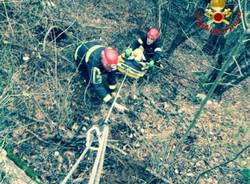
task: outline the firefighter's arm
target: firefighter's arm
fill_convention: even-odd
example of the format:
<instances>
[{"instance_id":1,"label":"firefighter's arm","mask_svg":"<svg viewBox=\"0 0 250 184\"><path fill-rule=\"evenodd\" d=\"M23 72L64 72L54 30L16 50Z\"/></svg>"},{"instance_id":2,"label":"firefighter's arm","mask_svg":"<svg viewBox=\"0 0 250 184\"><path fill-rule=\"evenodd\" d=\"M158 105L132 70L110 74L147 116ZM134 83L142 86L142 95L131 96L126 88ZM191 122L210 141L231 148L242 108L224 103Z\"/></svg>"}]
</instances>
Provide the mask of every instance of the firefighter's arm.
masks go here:
<instances>
[{"instance_id":1,"label":"firefighter's arm","mask_svg":"<svg viewBox=\"0 0 250 184\"><path fill-rule=\"evenodd\" d=\"M143 42L141 38L138 38L137 40L130 45L130 48L134 49L133 50L141 46L142 44L143 46Z\"/></svg>"},{"instance_id":2,"label":"firefighter's arm","mask_svg":"<svg viewBox=\"0 0 250 184\"><path fill-rule=\"evenodd\" d=\"M149 68L152 68L156 63L157 65L158 60L159 61L161 54L162 50L160 45L158 46L154 49L154 54L151 58L151 59L148 64Z\"/></svg>"},{"instance_id":3,"label":"firefighter's arm","mask_svg":"<svg viewBox=\"0 0 250 184\"><path fill-rule=\"evenodd\" d=\"M125 58L127 58L132 55L133 51L134 50L141 46L143 43L142 39L140 38L139 38L134 42L122 53L122 57Z\"/></svg>"},{"instance_id":4,"label":"firefighter's arm","mask_svg":"<svg viewBox=\"0 0 250 184\"><path fill-rule=\"evenodd\" d=\"M94 88L98 96L101 97L106 104L111 105L113 103L114 97L111 96L107 91L104 86L102 82L102 78L101 73L99 69L100 68L95 67L92 69L91 76L91 81ZM123 112L127 110L129 110L124 106L120 104L116 103L115 102L114 106L119 112Z\"/></svg>"},{"instance_id":5,"label":"firefighter's arm","mask_svg":"<svg viewBox=\"0 0 250 184\"><path fill-rule=\"evenodd\" d=\"M115 90L116 90L117 87L116 82L116 65L114 65L111 71L112 72L108 72L107 79L109 89L113 92Z\"/></svg>"}]
</instances>

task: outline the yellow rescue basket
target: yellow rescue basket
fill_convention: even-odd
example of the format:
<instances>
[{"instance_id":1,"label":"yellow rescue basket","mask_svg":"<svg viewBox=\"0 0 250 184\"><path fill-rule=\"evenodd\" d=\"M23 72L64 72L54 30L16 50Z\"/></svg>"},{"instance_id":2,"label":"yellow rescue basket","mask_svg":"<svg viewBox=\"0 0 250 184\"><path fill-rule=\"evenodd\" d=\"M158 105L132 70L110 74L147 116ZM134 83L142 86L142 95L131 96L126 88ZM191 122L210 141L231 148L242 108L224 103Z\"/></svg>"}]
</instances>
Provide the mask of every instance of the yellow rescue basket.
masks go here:
<instances>
[{"instance_id":1,"label":"yellow rescue basket","mask_svg":"<svg viewBox=\"0 0 250 184\"><path fill-rule=\"evenodd\" d=\"M119 61L117 67L118 71L124 74L127 74L127 76L132 78L137 79L144 76L146 72L145 70L142 70L142 66L136 61L134 59L130 59L124 58L120 55L118 58Z\"/></svg>"}]
</instances>

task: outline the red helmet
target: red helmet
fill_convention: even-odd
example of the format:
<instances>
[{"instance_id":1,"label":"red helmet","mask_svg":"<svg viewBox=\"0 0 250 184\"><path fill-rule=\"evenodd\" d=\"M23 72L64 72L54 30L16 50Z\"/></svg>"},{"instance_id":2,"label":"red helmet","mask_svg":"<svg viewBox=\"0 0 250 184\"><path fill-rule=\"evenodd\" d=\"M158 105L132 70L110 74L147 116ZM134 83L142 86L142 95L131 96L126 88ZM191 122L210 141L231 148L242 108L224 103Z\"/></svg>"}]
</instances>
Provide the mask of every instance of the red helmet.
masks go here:
<instances>
[{"instance_id":1,"label":"red helmet","mask_svg":"<svg viewBox=\"0 0 250 184\"><path fill-rule=\"evenodd\" d=\"M159 33L157 29L155 28L151 28L147 33L147 37L151 39L155 40L159 37Z\"/></svg>"},{"instance_id":2,"label":"red helmet","mask_svg":"<svg viewBox=\"0 0 250 184\"><path fill-rule=\"evenodd\" d=\"M107 64L111 65L112 64L118 64L118 53L115 49L108 47L106 48L105 48L103 53L102 55L103 59L107 62Z\"/></svg>"}]
</instances>

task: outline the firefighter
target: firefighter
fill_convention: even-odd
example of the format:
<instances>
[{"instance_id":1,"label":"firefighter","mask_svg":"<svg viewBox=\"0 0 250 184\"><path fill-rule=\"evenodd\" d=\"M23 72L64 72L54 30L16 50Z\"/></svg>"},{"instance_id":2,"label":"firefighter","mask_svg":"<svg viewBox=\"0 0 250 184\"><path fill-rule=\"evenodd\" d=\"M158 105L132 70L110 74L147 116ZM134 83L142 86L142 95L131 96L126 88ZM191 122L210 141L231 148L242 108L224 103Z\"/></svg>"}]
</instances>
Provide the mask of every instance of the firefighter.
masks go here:
<instances>
[{"instance_id":1,"label":"firefighter","mask_svg":"<svg viewBox=\"0 0 250 184\"><path fill-rule=\"evenodd\" d=\"M152 68L157 64L159 64L159 60L161 55L162 50L161 47L161 42L159 36L159 31L155 28L150 28L147 33L140 38L138 38L135 42L130 45L130 47L125 50L125 54L127 58L128 57L132 54L134 50L139 49L143 50L143 54L144 54L147 66L147 68Z\"/></svg>"},{"instance_id":2,"label":"firefighter","mask_svg":"<svg viewBox=\"0 0 250 184\"><path fill-rule=\"evenodd\" d=\"M101 45L97 42L86 42L80 45L76 50L74 55L74 59L78 67L80 74L85 78L87 82L89 82L97 95L102 99L104 103L108 104L112 104L114 97L117 94L114 92L116 89L116 71L118 60L118 53L115 49ZM124 106L115 102L114 106L118 111L123 112L128 109ZM107 81L108 86L106 86L102 74L107 74Z\"/></svg>"}]
</instances>

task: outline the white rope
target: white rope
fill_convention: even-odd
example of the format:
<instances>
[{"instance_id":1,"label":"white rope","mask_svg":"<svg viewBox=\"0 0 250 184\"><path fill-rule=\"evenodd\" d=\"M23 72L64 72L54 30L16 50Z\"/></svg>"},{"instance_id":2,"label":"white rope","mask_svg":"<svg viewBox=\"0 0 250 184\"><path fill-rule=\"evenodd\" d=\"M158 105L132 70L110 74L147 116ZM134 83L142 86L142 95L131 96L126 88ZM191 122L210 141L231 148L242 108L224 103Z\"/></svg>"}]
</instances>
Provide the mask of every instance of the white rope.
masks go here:
<instances>
[{"instance_id":1,"label":"white rope","mask_svg":"<svg viewBox=\"0 0 250 184\"><path fill-rule=\"evenodd\" d=\"M98 141L100 142L101 141L100 136L101 134L98 128L99 127L93 126L92 128L88 130L86 140L86 147L76 162L73 166L70 171L64 179L60 184L66 184L68 180L69 180L71 176L77 168L79 164L82 160L86 154L89 149L94 150L98 150L98 148L94 147L91 146L91 145L93 141L93 137L92 132L94 132L95 131L98 137Z\"/></svg>"},{"instance_id":2,"label":"white rope","mask_svg":"<svg viewBox=\"0 0 250 184\"><path fill-rule=\"evenodd\" d=\"M86 140L86 147L88 147L92 150L98 151L97 150L100 148L96 147L91 146L91 145L93 141L93 137L91 133L92 132L94 132L95 131L97 135L99 144L101 141L101 133L99 129L95 124L94 126L93 126L88 130Z\"/></svg>"},{"instance_id":3,"label":"white rope","mask_svg":"<svg viewBox=\"0 0 250 184\"><path fill-rule=\"evenodd\" d=\"M88 184L98 184L100 179L104 158L106 147L107 140L109 131L109 128L106 124L104 127L102 138L100 144L100 145L92 170L89 182Z\"/></svg>"},{"instance_id":4,"label":"white rope","mask_svg":"<svg viewBox=\"0 0 250 184\"><path fill-rule=\"evenodd\" d=\"M103 169L103 165L105 154L109 132L109 127L110 126L106 125L108 121L113 109L122 87L124 83L127 76L127 73L126 73L122 82L119 88L116 96L112 104L106 117L104 121L105 125L104 126L102 135L100 143L99 148L96 159L94 165L92 169L91 175L88 184L99 184L102 170Z\"/></svg>"},{"instance_id":5,"label":"white rope","mask_svg":"<svg viewBox=\"0 0 250 184\"><path fill-rule=\"evenodd\" d=\"M86 140L86 147L76 162L73 166L70 171L64 179L60 184L66 184L86 154L89 149L96 151L98 150L97 156L94 164L89 182L89 184L99 184L101 174L103 166L104 159L107 143L108 136L109 132L109 126L105 125L103 129L103 132L101 133L98 127L94 125L88 130ZM106 124L108 121L113 109L120 92L121 89L127 76L127 73L126 73L122 82L119 88L116 96L110 108L107 116L104 122ZM100 148L91 146L93 141L93 137L92 132L96 131L94 132L96 132L98 139L99 147Z\"/></svg>"},{"instance_id":6,"label":"white rope","mask_svg":"<svg viewBox=\"0 0 250 184\"><path fill-rule=\"evenodd\" d=\"M66 184L67 182L70 178L73 173L77 168L81 160L82 160L89 149L87 146L77 161L71 169L70 171L61 183L62 184Z\"/></svg>"},{"instance_id":7,"label":"white rope","mask_svg":"<svg viewBox=\"0 0 250 184\"><path fill-rule=\"evenodd\" d=\"M102 141L103 147L101 157L101 161L98 168L97 175L95 183L98 184L99 184L100 180L100 177L102 173L104 160L105 156L106 149L107 145L107 143L109 132L109 128L108 126L104 126L103 135L103 143Z\"/></svg>"},{"instance_id":8,"label":"white rope","mask_svg":"<svg viewBox=\"0 0 250 184\"><path fill-rule=\"evenodd\" d=\"M243 16L244 13L243 13L241 5L241 1L239 0L238 1L239 8L241 15L241 20L244 32L245 30L246 32L247 27L245 23L245 20ZM247 11L247 10L246 9L246 11Z\"/></svg>"},{"instance_id":9,"label":"white rope","mask_svg":"<svg viewBox=\"0 0 250 184\"><path fill-rule=\"evenodd\" d=\"M114 106L118 97L122 87L124 84L125 80L127 76L127 72L126 72L122 82L115 97L113 102L110 108L105 120L104 123L107 123L112 112Z\"/></svg>"}]
</instances>

